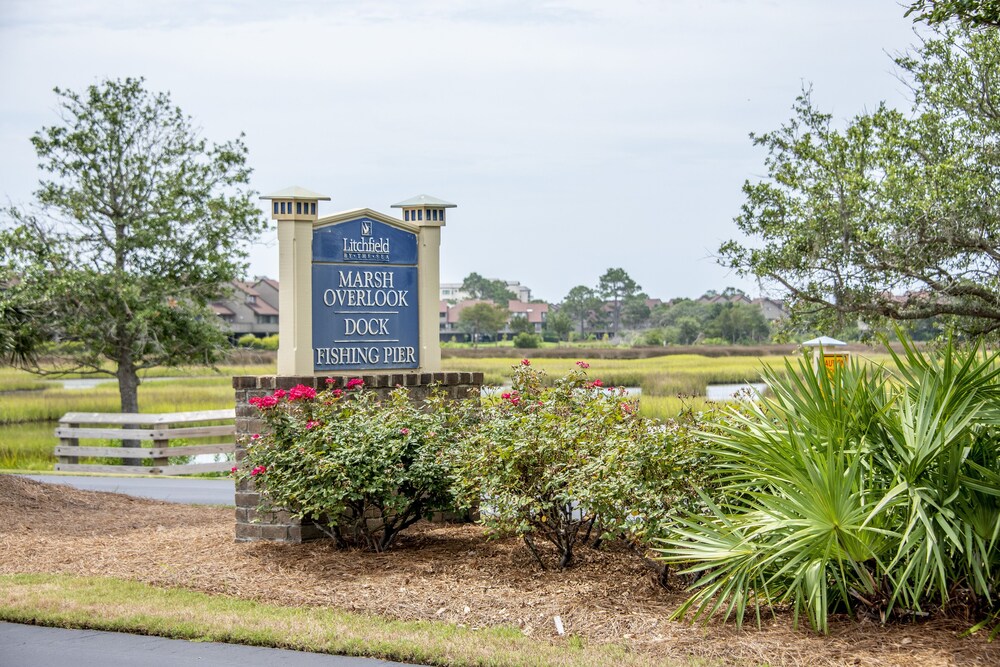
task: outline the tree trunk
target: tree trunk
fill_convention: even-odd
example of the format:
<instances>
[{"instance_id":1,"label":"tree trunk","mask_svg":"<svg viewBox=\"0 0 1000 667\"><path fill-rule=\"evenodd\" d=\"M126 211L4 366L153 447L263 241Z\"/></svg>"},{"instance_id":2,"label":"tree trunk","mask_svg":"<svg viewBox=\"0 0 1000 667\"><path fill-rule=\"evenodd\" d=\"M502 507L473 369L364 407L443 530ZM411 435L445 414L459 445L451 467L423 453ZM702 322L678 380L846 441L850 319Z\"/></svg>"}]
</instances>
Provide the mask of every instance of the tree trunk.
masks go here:
<instances>
[{"instance_id":1,"label":"tree trunk","mask_svg":"<svg viewBox=\"0 0 1000 667\"><path fill-rule=\"evenodd\" d=\"M119 361L117 374L120 396L121 413L138 413L138 388L140 381L135 368L130 359ZM122 447L139 447L143 444L138 440L126 440L122 439ZM123 465L136 466L141 464L141 459L123 459ZM134 429L139 425L123 425L123 429Z\"/></svg>"}]
</instances>

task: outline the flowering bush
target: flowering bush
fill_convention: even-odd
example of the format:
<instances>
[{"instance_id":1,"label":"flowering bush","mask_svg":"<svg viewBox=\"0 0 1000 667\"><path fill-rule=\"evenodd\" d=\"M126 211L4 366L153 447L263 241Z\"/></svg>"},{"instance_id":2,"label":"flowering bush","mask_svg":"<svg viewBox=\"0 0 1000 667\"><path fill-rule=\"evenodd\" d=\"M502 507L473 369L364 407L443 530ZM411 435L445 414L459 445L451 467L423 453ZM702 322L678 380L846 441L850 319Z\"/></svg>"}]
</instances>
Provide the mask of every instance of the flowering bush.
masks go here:
<instances>
[{"instance_id":1,"label":"flowering bush","mask_svg":"<svg viewBox=\"0 0 1000 667\"><path fill-rule=\"evenodd\" d=\"M363 390L363 382L358 379L347 382L346 391L329 387L320 393L303 385L252 400L272 432L251 440L246 444L247 458L236 473L240 479L253 479L256 488L266 493L268 504L288 509L294 516L312 519L340 545L353 543L379 552L390 547L401 531L432 512L450 509L453 505L449 460L443 455L455 428L456 410L437 390L421 405L415 404L404 389L397 389L383 401L375 393Z\"/></svg>"},{"instance_id":2,"label":"flowering bush","mask_svg":"<svg viewBox=\"0 0 1000 667\"><path fill-rule=\"evenodd\" d=\"M525 360L515 368L511 391L502 393L499 400L480 409L476 428L467 430L454 457L460 498L468 507L481 500L481 522L496 532L520 534L540 565L545 566L534 540L540 538L556 546L560 568L571 563L575 546L590 537L626 535L635 540L644 539L648 529L670 507L672 490L682 486L683 476L672 462L672 434L663 426L639 416L637 402L622 389L605 388L600 380L588 380L585 361L551 387L542 387L542 375Z\"/></svg>"}]
</instances>

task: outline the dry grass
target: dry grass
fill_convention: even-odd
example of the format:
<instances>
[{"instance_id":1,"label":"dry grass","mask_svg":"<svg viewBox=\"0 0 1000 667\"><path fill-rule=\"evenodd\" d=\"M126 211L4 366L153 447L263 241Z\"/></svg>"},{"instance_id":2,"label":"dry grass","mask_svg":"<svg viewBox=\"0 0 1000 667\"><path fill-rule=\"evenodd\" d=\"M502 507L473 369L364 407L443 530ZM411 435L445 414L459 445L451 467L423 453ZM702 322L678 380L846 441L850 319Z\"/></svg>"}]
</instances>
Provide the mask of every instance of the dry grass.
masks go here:
<instances>
[{"instance_id":1,"label":"dry grass","mask_svg":"<svg viewBox=\"0 0 1000 667\"><path fill-rule=\"evenodd\" d=\"M336 549L326 542L302 545L242 544L233 542L233 510L168 504L113 494L80 491L0 475L0 574L49 573L113 577L288 606L327 607L403 620L445 620L471 627L516 626L526 635L547 643L555 638L553 617L560 614L568 631L593 644L627 644L632 651L656 661L687 656L730 664L811 665L1000 665L1000 644L987 643L984 637L958 638L966 624L946 619L886 627L840 619L831 624L830 637L792 629L790 616L780 615L761 628L738 631L729 626L693 626L666 620L683 595L656 587L646 569L628 553L581 551L579 565L565 572L538 572L525 548L515 540L486 541L479 527L421 524L393 552L377 555Z\"/></svg>"}]
</instances>

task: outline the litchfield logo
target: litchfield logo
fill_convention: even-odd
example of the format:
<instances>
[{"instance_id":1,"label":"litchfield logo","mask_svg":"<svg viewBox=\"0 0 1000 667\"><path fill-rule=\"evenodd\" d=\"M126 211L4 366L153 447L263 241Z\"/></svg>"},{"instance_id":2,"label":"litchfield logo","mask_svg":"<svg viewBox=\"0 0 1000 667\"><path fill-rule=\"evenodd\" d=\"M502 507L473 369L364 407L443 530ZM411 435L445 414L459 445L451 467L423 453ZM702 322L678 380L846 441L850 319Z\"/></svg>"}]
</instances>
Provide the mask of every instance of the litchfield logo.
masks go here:
<instances>
[{"instance_id":1,"label":"litchfield logo","mask_svg":"<svg viewBox=\"0 0 1000 667\"><path fill-rule=\"evenodd\" d=\"M361 236L372 236L372 222L369 220L361 220Z\"/></svg>"},{"instance_id":2,"label":"litchfield logo","mask_svg":"<svg viewBox=\"0 0 1000 667\"><path fill-rule=\"evenodd\" d=\"M390 247L388 238L369 238L355 239L343 238L343 251L345 260L350 261L380 261L389 262Z\"/></svg>"}]
</instances>

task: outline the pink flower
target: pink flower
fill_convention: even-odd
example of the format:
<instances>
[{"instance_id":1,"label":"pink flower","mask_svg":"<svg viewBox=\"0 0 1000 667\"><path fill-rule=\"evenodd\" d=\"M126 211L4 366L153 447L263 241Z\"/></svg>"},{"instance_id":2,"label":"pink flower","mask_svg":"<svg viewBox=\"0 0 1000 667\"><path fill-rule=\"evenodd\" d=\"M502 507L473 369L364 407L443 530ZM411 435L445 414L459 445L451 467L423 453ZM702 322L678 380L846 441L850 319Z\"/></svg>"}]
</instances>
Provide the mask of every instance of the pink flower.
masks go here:
<instances>
[{"instance_id":1,"label":"pink flower","mask_svg":"<svg viewBox=\"0 0 1000 667\"><path fill-rule=\"evenodd\" d=\"M333 385L336 384L337 380L336 378L326 378L325 383L325 384L329 385Z\"/></svg>"},{"instance_id":2,"label":"pink flower","mask_svg":"<svg viewBox=\"0 0 1000 667\"><path fill-rule=\"evenodd\" d=\"M531 363L530 360L526 359L522 359L521 362L520 362L522 366L530 366Z\"/></svg>"},{"instance_id":3,"label":"pink flower","mask_svg":"<svg viewBox=\"0 0 1000 667\"><path fill-rule=\"evenodd\" d=\"M251 470L251 476L257 476L266 472L266 467L262 465L256 467Z\"/></svg>"},{"instance_id":4,"label":"pink flower","mask_svg":"<svg viewBox=\"0 0 1000 667\"><path fill-rule=\"evenodd\" d=\"M235 474L237 472L238 468L237 466L233 466L231 469L231 473Z\"/></svg>"},{"instance_id":5,"label":"pink flower","mask_svg":"<svg viewBox=\"0 0 1000 667\"><path fill-rule=\"evenodd\" d=\"M256 433L251 435L251 440L257 441L261 436L259 434Z\"/></svg>"},{"instance_id":6,"label":"pink flower","mask_svg":"<svg viewBox=\"0 0 1000 667\"><path fill-rule=\"evenodd\" d=\"M320 425L320 422L313 420L308 420L306 424L306 429L308 430Z\"/></svg>"},{"instance_id":7,"label":"pink flower","mask_svg":"<svg viewBox=\"0 0 1000 667\"><path fill-rule=\"evenodd\" d=\"M315 398L316 394L316 390L313 388L303 384L299 384L291 389L288 395L290 401L292 401Z\"/></svg>"},{"instance_id":8,"label":"pink flower","mask_svg":"<svg viewBox=\"0 0 1000 667\"><path fill-rule=\"evenodd\" d=\"M590 366L590 364L584 361L577 361L576 364L579 368L584 369L588 369Z\"/></svg>"},{"instance_id":9,"label":"pink flower","mask_svg":"<svg viewBox=\"0 0 1000 667\"><path fill-rule=\"evenodd\" d=\"M248 402L262 411L274 407L278 404L278 399L273 396L264 396L260 397L251 397Z\"/></svg>"},{"instance_id":10,"label":"pink flower","mask_svg":"<svg viewBox=\"0 0 1000 667\"><path fill-rule=\"evenodd\" d=\"M599 379L595 379L591 384L595 387L599 387L597 388L603 387L603 381Z\"/></svg>"},{"instance_id":11,"label":"pink flower","mask_svg":"<svg viewBox=\"0 0 1000 667\"><path fill-rule=\"evenodd\" d=\"M352 378L347 382L346 387L347 390L351 390L357 388L364 387L364 381L359 378Z\"/></svg>"},{"instance_id":12,"label":"pink flower","mask_svg":"<svg viewBox=\"0 0 1000 667\"><path fill-rule=\"evenodd\" d=\"M631 414L633 411L633 407L630 403L626 402L621 404L621 409L627 414Z\"/></svg>"},{"instance_id":13,"label":"pink flower","mask_svg":"<svg viewBox=\"0 0 1000 667\"><path fill-rule=\"evenodd\" d=\"M343 390L339 389L335 389L330 393L332 394L334 398L340 398L343 394Z\"/></svg>"},{"instance_id":14,"label":"pink flower","mask_svg":"<svg viewBox=\"0 0 1000 667\"><path fill-rule=\"evenodd\" d=\"M513 405L516 406L520 403L521 399L517 391L507 392L501 394L501 398L508 401Z\"/></svg>"},{"instance_id":15,"label":"pink flower","mask_svg":"<svg viewBox=\"0 0 1000 667\"><path fill-rule=\"evenodd\" d=\"M405 427L400 429L400 433L405 436L410 434L410 429Z\"/></svg>"},{"instance_id":16,"label":"pink flower","mask_svg":"<svg viewBox=\"0 0 1000 667\"><path fill-rule=\"evenodd\" d=\"M274 399L279 399L284 398L287 394L286 390L281 389L277 389L273 394Z\"/></svg>"}]
</instances>

